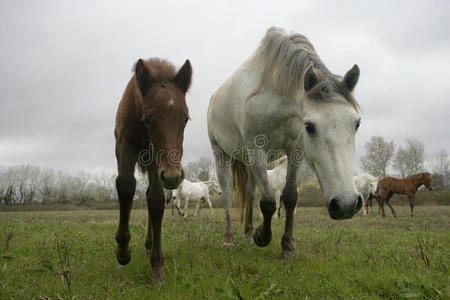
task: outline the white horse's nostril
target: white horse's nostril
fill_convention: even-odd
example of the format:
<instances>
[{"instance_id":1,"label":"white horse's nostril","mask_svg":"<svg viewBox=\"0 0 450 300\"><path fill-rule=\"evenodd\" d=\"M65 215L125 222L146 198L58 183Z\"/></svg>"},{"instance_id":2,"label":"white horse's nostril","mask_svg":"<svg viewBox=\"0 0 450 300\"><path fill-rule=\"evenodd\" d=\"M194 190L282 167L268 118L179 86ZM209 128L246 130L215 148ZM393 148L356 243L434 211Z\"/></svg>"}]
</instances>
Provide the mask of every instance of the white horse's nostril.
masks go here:
<instances>
[{"instance_id":1,"label":"white horse's nostril","mask_svg":"<svg viewBox=\"0 0 450 300\"><path fill-rule=\"evenodd\" d=\"M330 201L328 209L331 215L333 216L339 213L341 209L340 201L338 199L334 198Z\"/></svg>"}]
</instances>

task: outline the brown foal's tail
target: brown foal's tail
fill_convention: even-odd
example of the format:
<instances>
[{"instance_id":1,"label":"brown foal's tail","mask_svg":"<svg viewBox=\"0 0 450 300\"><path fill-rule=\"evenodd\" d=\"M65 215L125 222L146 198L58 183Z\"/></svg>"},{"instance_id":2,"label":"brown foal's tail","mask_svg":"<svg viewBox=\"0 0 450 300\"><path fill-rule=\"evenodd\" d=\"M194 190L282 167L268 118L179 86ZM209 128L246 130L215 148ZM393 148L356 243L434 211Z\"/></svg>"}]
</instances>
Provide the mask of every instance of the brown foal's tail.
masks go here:
<instances>
[{"instance_id":1,"label":"brown foal's tail","mask_svg":"<svg viewBox=\"0 0 450 300\"><path fill-rule=\"evenodd\" d=\"M240 161L234 160L231 166L232 172L233 182L232 186L233 192L233 196L236 200L238 205L238 210L240 213L240 218L241 222L242 222L246 213L248 204L247 193L248 167Z\"/></svg>"}]
</instances>

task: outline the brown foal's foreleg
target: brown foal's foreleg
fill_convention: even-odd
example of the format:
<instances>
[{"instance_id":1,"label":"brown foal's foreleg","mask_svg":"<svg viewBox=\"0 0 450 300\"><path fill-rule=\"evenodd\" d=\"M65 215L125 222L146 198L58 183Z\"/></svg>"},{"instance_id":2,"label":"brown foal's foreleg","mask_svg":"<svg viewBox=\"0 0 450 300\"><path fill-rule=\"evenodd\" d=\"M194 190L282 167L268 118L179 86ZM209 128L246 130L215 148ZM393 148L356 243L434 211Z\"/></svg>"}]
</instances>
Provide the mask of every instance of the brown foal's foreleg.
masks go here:
<instances>
[{"instance_id":1,"label":"brown foal's foreleg","mask_svg":"<svg viewBox=\"0 0 450 300\"><path fill-rule=\"evenodd\" d=\"M388 195L380 195L379 198L379 210L381 209L382 218L383 217L385 217L384 204L385 200L387 196Z\"/></svg>"},{"instance_id":2,"label":"brown foal's foreleg","mask_svg":"<svg viewBox=\"0 0 450 300\"><path fill-rule=\"evenodd\" d=\"M408 194L408 196L407 194L410 206L411 214L410 212L410 217L413 218L414 216L413 210L414 208L414 196L416 195L412 194Z\"/></svg>"},{"instance_id":3,"label":"brown foal's foreleg","mask_svg":"<svg viewBox=\"0 0 450 300\"><path fill-rule=\"evenodd\" d=\"M120 206L120 212L119 227L115 237L117 242L118 247L116 251L116 257L118 262L122 265L128 264L131 258L131 252L129 248L129 242L130 238L129 225L130 212L132 207L133 199L135 191L136 183L134 172L137 159L137 153L135 149L127 145L121 144L116 145L116 153L118 164L118 175L116 179L116 185Z\"/></svg>"},{"instance_id":4,"label":"brown foal's foreleg","mask_svg":"<svg viewBox=\"0 0 450 300\"><path fill-rule=\"evenodd\" d=\"M148 225L147 236L145 242L145 246L147 255L151 256L151 251L153 243L153 236L152 229L150 212L148 202L151 195L151 187L149 186L146 191L146 195L148 212ZM149 183L151 182L150 175L148 175ZM173 213L173 206L172 208L172 215Z\"/></svg>"},{"instance_id":5,"label":"brown foal's foreleg","mask_svg":"<svg viewBox=\"0 0 450 300\"><path fill-rule=\"evenodd\" d=\"M150 245L151 247L150 262L152 267L153 273L152 277L153 283L161 283L165 279L163 267L164 263L164 256L162 252L161 237L161 232L162 220L165 206L163 189L157 177L156 170L156 166L154 170L148 170L149 174L149 188L147 191L147 201L149 220L148 233L146 243L147 250L150 250Z\"/></svg>"},{"instance_id":6,"label":"brown foal's foreleg","mask_svg":"<svg viewBox=\"0 0 450 300\"><path fill-rule=\"evenodd\" d=\"M392 191L386 198L386 204L388 205L391 210L394 217L397 217L396 214L395 210L393 208L389 202L393 195Z\"/></svg>"}]
</instances>

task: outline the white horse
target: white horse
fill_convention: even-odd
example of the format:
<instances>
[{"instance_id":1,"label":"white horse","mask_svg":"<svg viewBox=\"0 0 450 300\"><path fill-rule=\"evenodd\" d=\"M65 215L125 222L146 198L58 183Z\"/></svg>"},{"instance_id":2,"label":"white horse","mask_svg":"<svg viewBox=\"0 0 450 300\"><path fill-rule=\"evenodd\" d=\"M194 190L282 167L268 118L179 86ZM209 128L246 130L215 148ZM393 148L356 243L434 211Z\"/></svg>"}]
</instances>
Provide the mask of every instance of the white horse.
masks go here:
<instances>
[{"instance_id":1,"label":"white horse","mask_svg":"<svg viewBox=\"0 0 450 300\"><path fill-rule=\"evenodd\" d=\"M203 182L208 188L210 196L211 195L215 193L219 195L222 193L220 187L217 182L213 181L203 181Z\"/></svg>"},{"instance_id":2,"label":"white horse","mask_svg":"<svg viewBox=\"0 0 450 300\"><path fill-rule=\"evenodd\" d=\"M275 167L272 169L267 171L267 174L270 185L275 194L276 208L278 211L278 218L280 218L282 203L281 198L283 189L286 183L287 165L287 157L283 156L275 162ZM261 219L263 216L259 207L260 198L257 188L255 191L255 196L257 205ZM296 207L294 213L294 215L296 211Z\"/></svg>"},{"instance_id":3,"label":"white horse","mask_svg":"<svg viewBox=\"0 0 450 300\"><path fill-rule=\"evenodd\" d=\"M215 157L217 174L225 205L226 225L224 245L233 246L230 211L232 203L232 189L246 210L245 233L259 246L267 246L272 239L271 220L276 208L274 193L270 185L267 173L267 162L284 153L288 157L286 182L283 192L283 202L286 209L285 229L282 239L282 254L287 257L295 251L295 241L293 233L293 214L297 199L297 172L304 156L313 168L320 182L329 215L334 219L350 219L361 207L362 201L353 181L355 134L360 122L359 107L351 94L359 78L359 68L355 65L343 78L330 72L319 58L309 40L301 34L287 35L283 29L270 28L256 51L212 96L208 110L208 134ZM260 208L264 216L263 222L253 234L252 214L255 185L261 194Z\"/></svg>"},{"instance_id":4,"label":"white horse","mask_svg":"<svg viewBox=\"0 0 450 300\"><path fill-rule=\"evenodd\" d=\"M181 201L184 201L184 212L183 214L186 219L187 213L188 204L189 200L196 201L196 209L194 213L194 217L198 214L201 204L206 201L210 208L212 215L214 215L209 195L209 190L206 184L201 182L191 182L185 179L178 187L177 189L172 190L172 199L179 212Z\"/></svg>"},{"instance_id":5,"label":"white horse","mask_svg":"<svg viewBox=\"0 0 450 300\"><path fill-rule=\"evenodd\" d=\"M362 206L363 214L366 216L369 210L369 201L371 203L376 190L376 183L378 182L378 178L371 175L371 174L367 173L363 173L359 175L354 177L354 181L357 189L361 195L363 204ZM371 209L373 205L370 205ZM375 183L375 185L372 184Z\"/></svg>"}]
</instances>

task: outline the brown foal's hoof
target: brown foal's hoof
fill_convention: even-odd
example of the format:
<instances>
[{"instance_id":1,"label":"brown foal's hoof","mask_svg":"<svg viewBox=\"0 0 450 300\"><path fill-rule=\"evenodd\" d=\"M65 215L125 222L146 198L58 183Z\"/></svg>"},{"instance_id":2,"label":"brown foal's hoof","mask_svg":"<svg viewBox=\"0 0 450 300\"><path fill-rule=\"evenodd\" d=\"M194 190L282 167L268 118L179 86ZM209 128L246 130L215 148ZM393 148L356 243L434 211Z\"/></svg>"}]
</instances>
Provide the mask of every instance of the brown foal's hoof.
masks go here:
<instances>
[{"instance_id":1,"label":"brown foal's hoof","mask_svg":"<svg viewBox=\"0 0 450 300\"><path fill-rule=\"evenodd\" d=\"M130 262L131 258L131 251L129 250L122 251L119 249L118 248L116 255L117 260L119 264L124 265L126 265Z\"/></svg>"},{"instance_id":2,"label":"brown foal's hoof","mask_svg":"<svg viewBox=\"0 0 450 300\"><path fill-rule=\"evenodd\" d=\"M260 225L256 230L253 237L255 244L260 247L264 247L270 244L271 239L272 237L272 233L271 229L265 231L263 225Z\"/></svg>"},{"instance_id":3,"label":"brown foal's hoof","mask_svg":"<svg viewBox=\"0 0 450 300\"><path fill-rule=\"evenodd\" d=\"M157 268L153 269L152 280L152 284L157 285L155 284L160 284L160 285L164 283L165 281L165 275L162 267Z\"/></svg>"},{"instance_id":4,"label":"brown foal's hoof","mask_svg":"<svg viewBox=\"0 0 450 300\"><path fill-rule=\"evenodd\" d=\"M253 243L254 230L252 226L251 228L247 228L245 229L245 233L246 237L250 243Z\"/></svg>"},{"instance_id":5,"label":"brown foal's hoof","mask_svg":"<svg viewBox=\"0 0 450 300\"><path fill-rule=\"evenodd\" d=\"M292 251L288 250L283 250L281 255L281 259L288 259L296 255L296 250Z\"/></svg>"}]
</instances>

